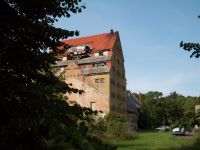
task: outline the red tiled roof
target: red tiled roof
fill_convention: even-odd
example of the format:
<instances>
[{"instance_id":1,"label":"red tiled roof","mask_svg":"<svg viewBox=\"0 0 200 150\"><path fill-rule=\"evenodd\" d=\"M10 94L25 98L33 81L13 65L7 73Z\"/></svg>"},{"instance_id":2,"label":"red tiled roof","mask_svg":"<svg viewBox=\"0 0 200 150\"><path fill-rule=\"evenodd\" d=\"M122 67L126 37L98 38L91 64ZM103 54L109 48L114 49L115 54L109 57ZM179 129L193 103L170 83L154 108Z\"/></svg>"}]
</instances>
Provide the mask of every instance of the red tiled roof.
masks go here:
<instances>
[{"instance_id":1,"label":"red tiled roof","mask_svg":"<svg viewBox=\"0 0 200 150\"><path fill-rule=\"evenodd\" d=\"M112 49L116 40L117 36L118 36L118 32L113 32L115 33L107 33L95 35L83 37L77 38L66 40L63 41L64 43L69 45L71 46L86 45L86 44L88 45L95 51L110 49Z\"/></svg>"}]
</instances>

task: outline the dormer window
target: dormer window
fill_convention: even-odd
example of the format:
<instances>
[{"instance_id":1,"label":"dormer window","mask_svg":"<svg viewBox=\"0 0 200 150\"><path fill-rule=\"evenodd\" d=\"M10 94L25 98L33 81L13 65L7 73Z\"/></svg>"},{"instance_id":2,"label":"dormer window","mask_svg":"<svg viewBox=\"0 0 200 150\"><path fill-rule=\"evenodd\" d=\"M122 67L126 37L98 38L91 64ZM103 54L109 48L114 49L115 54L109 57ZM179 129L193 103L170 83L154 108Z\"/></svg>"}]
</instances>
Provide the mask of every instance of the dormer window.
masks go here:
<instances>
[{"instance_id":1,"label":"dormer window","mask_svg":"<svg viewBox=\"0 0 200 150\"><path fill-rule=\"evenodd\" d=\"M95 57L108 56L108 51L103 51L95 53Z\"/></svg>"},{"instance_id":2,"label":"dormer window","mask_svg":"<svg viewBox=\"0 0 200 150\"><path fill-rule=\"evenodd\" d=\"M108 51L104 51L103 54L104 56L108 56Z\"/></svg>"},{"instance_id":3,"label":"dormer window","mask_svg":"<svg viewBox=\"0 0 200 150\"><path fill-rule=\"evenodd\" d=\"M90 56L89 54L91 50L90 46L86 45L81 45L77 46L74 46L68 49L68 55L69 59L75 59L73 60L80 59L90 57Z\"/></svg>"},{"instance_id":4,"label":"dormer window","mask_svg":"<svg viewBox=\"0 0 200 150\"><path fill-rule=\"evenodd\" d=\"M99 52L99 56L104 56L104 53L103 52Z\"/></svg>"}]
</instances>

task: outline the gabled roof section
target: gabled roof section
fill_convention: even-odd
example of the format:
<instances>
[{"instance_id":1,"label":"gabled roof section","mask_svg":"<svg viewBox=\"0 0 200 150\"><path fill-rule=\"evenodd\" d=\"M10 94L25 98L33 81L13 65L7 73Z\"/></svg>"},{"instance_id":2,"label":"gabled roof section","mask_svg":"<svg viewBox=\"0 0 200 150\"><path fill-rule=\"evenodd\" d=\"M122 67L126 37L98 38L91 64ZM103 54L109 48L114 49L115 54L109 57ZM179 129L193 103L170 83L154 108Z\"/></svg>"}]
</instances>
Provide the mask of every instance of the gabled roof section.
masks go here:
<instances>
[{"instance_id":1,"label":"gabled roof section","mask_svg":"<svg viewBox=\"0 0 200 150\"><path fill-rule=\"evenodd\" d=\"M112 32L110 33L99 34L95 35L89 36L77 38L66 40L63 41L64 43L69 45L72 46L87 45L95 51L100 51L110 49L112 49L117 38L117 36L119 36L118 32Z\"/></svg>"},{"instance_id":2,"label":"gabled roof section","mask_svg":"<svg viewBox=\"0 0 200 150\"><path fill-rule=\"evenodd\" d=\"M129 91L128 90L126 91L127 97L127 111L130 112L135 112L138 110L136 109L141 109L141 105L137 98Z\"/></svg>"}]
</instances>

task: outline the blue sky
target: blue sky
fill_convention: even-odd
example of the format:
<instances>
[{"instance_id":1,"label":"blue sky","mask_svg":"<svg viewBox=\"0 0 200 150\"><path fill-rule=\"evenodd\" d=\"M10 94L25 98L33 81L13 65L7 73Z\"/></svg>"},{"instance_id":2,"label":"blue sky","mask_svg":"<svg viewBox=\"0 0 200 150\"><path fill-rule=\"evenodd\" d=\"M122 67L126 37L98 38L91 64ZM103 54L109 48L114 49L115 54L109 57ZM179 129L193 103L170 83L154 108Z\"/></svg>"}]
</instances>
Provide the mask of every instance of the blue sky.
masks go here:
<instances>
[{"instance_id":1,"label":"blue sky","mask_svg":"<svg viewBox=\"0 0 200 150\"><path fill-rule=\"evenodd\" d=\"M179 46L180 41L195 42L200 42L200 21L197 17L200 13L200 0L87 0L83 1L87 7L81 14L72 14L71 18L64 19L60 19L56 26L71 30L80 30L80 36L92 35L96 34L109 32L111 28L119 32L124 54L127 83L127 89L136 92L161 91L164 95L168 95L171 92L176 91L180 94L187 96L189 95L194 96L200 96L200 59L192 58L190 60L190 53L182 50Z\"/></svg>"}]
</instances>

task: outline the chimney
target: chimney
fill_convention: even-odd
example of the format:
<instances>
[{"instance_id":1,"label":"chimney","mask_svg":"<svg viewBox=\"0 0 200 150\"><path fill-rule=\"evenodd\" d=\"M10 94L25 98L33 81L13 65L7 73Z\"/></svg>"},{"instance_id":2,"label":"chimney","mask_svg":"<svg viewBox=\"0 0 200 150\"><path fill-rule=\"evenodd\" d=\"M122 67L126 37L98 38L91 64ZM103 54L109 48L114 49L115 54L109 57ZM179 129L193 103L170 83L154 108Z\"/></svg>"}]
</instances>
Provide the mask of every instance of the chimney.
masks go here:
<instances>
[{"instance_id":1,"label":"chimney","mask_svg":"<svg viewBox=\"0 0 200 150\"><path fill-rule=\"evenodd\" d=\"M113 34L114 32L113 28L112 30L111 28L110 33Z\"/></svg>"}]
</instances>

